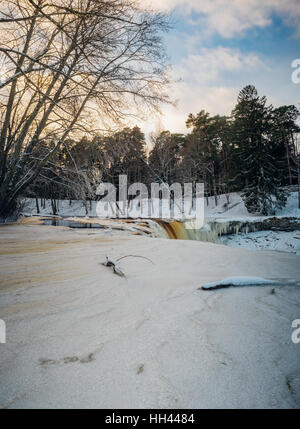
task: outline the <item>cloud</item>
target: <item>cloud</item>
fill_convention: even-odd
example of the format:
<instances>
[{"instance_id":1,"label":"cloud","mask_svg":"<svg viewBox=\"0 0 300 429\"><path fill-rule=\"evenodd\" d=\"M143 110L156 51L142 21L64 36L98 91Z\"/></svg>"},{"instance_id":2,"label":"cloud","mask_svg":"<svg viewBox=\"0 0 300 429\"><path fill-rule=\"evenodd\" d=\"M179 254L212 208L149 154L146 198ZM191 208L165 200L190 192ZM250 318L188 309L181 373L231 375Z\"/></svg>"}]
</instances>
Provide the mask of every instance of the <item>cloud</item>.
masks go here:
<instances>
[{"instance_id":1,"label":"cloud","mask_svg":"<svg viewBox=\"0 0 300 429\"><path fill-rule=\"evenodd\" d=\"M198 54L190 54L185 58L182 59L179 64L174 67L174 77L177 78L192 80L201 84L207 84L222 78L226 72L231 74L252 69L258 70L266 67L257 54L253 53L243 54L237 49L234 49L220 46L213 49L202 48Z\"/></svg>"},{"instance_id":2,"label":"cloud","mask_svg":"<svg viewBox=\"0 0 300 429\"><path fill-rule=\"evenodd\" d=\"M179 101L173 106L168 105L163 107L161 117L156 116L147 120L147 123L142 123L142 128L145 133L156 132L166 129L172 132L187 133L185 123L189 113L196 113L203 109L207 111L212 115L220 114L226 115L230 114L236 102L237 96L240 88L220 86L202 86L185 82L180 82L173 85L172 96Z\"/></svg>"},{"instance_id":3,"label":"cloud","mask_svg":"<svg viewBox=\"0 0 300 429\"><path fill-rule=\"evenodd\" d=\"M202 24L207 34L217 33L226 38L230 38L242 33L251 28L255 27L262 28L272 24L272 15L276 14L282 17L287 25L294 26L300 35L300 13L299 0L216 0L163 0L146 0L155 9L166 11L171 11L177 8L180 12L188 16L195 11L198 15L194 23Z\"/></svg>"},{"instance_id":4,"label":"cloud","mask_svg":"<svg viewBox=\"0 0 300 429\"><path fill-rule=\"evenodd\" d=\"M254 84L262 95L267 95L269 101L278 104L290 104L294 98L295 88L290 85L290 60L286 63L278 64L277 60L269 55L263 56L254 52L243 51L230 47L232 41L225 40L244 34L250 28L263 28L271 25L274 15L280 16L288 26L293 26L300 33L300 13L299 0L147 0L156 9L166 11L176 10L179 23L190 24L187 31L186 25L178 27L177 33L167 41L175 61L173 68L173 78L183 80L175 83L170 91L171 97L178 100L177 107L168 106L162 106L162 117L149 119L143 128L146 132L157 131L164 128L174 132L187 132L185 122L189 113L197 113L203 108L211 114L229 115L235 105L239 91L247 84ZM223 36L222 46L213 46L215 38L203 38L203 36L217 35ZM205 42L210 42L203 48Z\"/></svg>"},{"instance_id":5,"label":"cloud","mask_svg":"<svg viewBox=\"0 0 300 429\"><path fill-rule=\"evenodd\" d=\"M247 84L252 82L250 78L253 74L260 75L262 71L268 71L268 68L260 57L256 53L244 54L237 49L220 46L213 49L203 48L196 54L190 54L173 67L173 76L174 82L170 92L173 100L177 100L176 107L168 105L162 108L162 116L159 118L148 119L147 124L144 124L143 129L147 133L161 129L168 129L174 132L180 132L187 133L185 122L189 113L196 113L203 109L214 115L218 114L225 115L230 114L236 102L239 91Z\"/></svg>"},{"instance_id":6,"label":"cloud","mask_svg":"<svg viewBox=\"0 0 300 429\"><path fill-rule=\"evenodd\" d=\"M183 82L178 84L174 90L174 96L179 100L177 105L175 107L169 106L165 108L162 120L166 128L183 132L186 131L185 122L189 113L196 113L203 109L213 115L218 114L224 114L229 115L235 104L239 89L233 87L217 86L199 86Z\"/></svg>"},{"instance_id":7,"label":"cloud","mask_svg":"<svg viewBox=\"0 0 300 429\"><path fill-rule=\"evenodd\" d=\"M170 93L173 100L177 100L176 107L168 105L162 107L162 113L161 117L148 118L147 123L142 124L143 131L148 134L153 131L157 132L163 129L167 129L173 132L178 132L187 133L185 122L189 113L196 113L203 109L207 111L212 115L220 114L225 116L230 114L236 102L238 93L244 85L251 82L247 77L254 72L259 74L263 70L268 70L262 59L254 53L246 54L242 54L239 50L221 46L218 47L209 49L204 47L196 54L190 54L183 58L178 64L174 65L172 73L174 81Z\"/></svg>"}]
</instances>

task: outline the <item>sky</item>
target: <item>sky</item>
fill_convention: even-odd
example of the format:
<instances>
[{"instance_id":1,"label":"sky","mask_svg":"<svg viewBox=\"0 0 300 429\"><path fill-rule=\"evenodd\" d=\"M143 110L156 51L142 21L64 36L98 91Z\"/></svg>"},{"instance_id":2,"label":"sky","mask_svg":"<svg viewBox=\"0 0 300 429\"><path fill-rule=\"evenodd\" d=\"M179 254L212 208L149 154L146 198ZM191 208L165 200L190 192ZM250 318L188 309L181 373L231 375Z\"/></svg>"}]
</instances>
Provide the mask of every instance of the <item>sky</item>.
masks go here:
<instances>
[{"instance_id":1,"label":"sky","mask_svg":"<svg viewBox=\"0 0 300 429\"><path fill-rule=\"evenodd\" d=\"M172 132L187 132L185 122L189 113L197 114L202 108L212 114L229 115L235 105L239 91L247 84L255 85L260 95L265 95L269 103L275 105L294 104L300 109L300 85L292 82L292 73L296 70L292 66L292 61L300 58L300 0L142 0L150 4L152 8L171 14L173 29L164 38L169 61L172 66L170 73L174 82L170 90L170 96L177 102L175 107L167 105L162 107L162 115L151 118L140 125L145 133L157 132L167 128Z\"/></svg>"}]
</instances>

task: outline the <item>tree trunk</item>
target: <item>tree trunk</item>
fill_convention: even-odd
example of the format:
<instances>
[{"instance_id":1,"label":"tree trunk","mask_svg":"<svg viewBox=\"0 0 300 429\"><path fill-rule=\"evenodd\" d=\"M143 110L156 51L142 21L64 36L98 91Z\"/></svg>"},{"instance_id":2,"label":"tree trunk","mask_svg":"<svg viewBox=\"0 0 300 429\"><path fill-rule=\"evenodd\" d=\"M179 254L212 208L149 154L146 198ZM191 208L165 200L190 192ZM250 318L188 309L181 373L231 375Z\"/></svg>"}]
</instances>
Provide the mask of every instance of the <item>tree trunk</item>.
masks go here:
<instances>
[{"instance_id":1,"label":"tree trunk","mask_svg":"<svg viewBox=\"0 0 300 429\"><path fill-rule=\"evenodd\" d=\"M56 200L52 198L51 197L51 201L52 211L53 215L57 215L57 209Z\"/></svg>"},{"instance_id":2,"label":"tree trunk","mask_svg":"<svg viewBox=\"0 0 300 429\"><path fill-rule=\"evenodd\" d=\"M8 199L6 193L3 193L2 196L0 192L0 218L5 218L11 214L16 210L17 206L17 202L16 200L12 200L14 201Z\"/></svg>"},{"instance_id":3,"label":"tree trunk","mask_svg":"<svg viewBox=\"0 0 300 429\"><path fill-rule=\"evenodd\" d=\"M36 203L37 214L40 214L40 211L39 204L37 196L35 199Z\"/></svg>"},{"instance_id":4,"label":"tree trunk","mask_svg":"<svg viewBox=\"0 0 300 429\"><path fill-rule=\"evenodd\" d=\"M290 162L290 157L288 145L286 138L286 134L284 137L284 141L286 150L286 155L288 168L289 180L289 184L292 185L292 178Z\"/></svg>"}]
</instances>

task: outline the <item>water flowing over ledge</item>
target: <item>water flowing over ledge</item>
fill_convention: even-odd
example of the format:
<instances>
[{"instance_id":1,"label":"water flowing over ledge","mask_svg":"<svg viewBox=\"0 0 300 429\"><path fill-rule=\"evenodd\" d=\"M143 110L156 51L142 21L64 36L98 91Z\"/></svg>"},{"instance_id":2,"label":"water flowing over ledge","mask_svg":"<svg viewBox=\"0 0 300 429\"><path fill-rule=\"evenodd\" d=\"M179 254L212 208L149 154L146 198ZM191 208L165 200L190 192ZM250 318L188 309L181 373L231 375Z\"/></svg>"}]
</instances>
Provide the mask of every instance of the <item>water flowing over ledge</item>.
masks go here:
<instances>
[{"instance_id":1,"label":"water flowing over ledge","mask_svg":"<svg viewBox=\"0 0 300 429\"><path fill-rule=\"evenodd\" d=\"M196 240L216 243L219 237L229 235L241 233L247 234L252 232L263 231L281 231L288 232L300 230L300 220L297 218L292 218L284 217L280 218L276 217L270 217L266 218L256 218L244 220L224 220L206 219L203 226L200 228L192 228L192 221L180 222L176 221L156 220L156 221L165 232L170 239L177 239Z\"/></svg>"}]
</instances>

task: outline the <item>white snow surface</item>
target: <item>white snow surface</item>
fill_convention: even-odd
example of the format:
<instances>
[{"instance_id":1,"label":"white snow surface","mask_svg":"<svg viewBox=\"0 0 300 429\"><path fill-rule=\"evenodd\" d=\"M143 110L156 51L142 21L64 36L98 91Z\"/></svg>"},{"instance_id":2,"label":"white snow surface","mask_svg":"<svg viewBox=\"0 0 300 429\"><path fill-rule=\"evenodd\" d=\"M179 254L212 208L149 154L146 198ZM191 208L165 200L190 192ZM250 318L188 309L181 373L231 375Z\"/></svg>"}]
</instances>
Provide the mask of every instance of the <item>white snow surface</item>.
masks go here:
<instances>
[{"instance_id":1,"label":"white snow surface","mask_svg":"<svg viewBox=\"0 0 300 429\"><path fill-rule=\"evenodd\" d=\"M229 277L219 281L205 284L203 286L204 289L207 289L215 287L219 285L229 286L242 286L257 285L261 285L276 284L276 281L262 278L258 277L253 277L242 276L238 277Z\"/></svg>"},{"instance_id":2,"label":"white snow surface","mask_svg":"<svg viewBox=\"0 0 300 429\"><path fill-rule=\"evenodd\" d=\"M253 250L261 250L265 249L277 251L290 252L295 254L300 255L300 231L286 232L278 231L258 231L256 232L252 232L247 234L243 233L232 235L219 237L217 241L218 243L233 247L240 247L247 248Z\"/></svg>"},{"instance_id":3,"label":"white snow surface","mask_svg":"<svg viewBox=\"0 0 300 429\"><path fill-rule=\"evenodd\" d=\"M239 193L231 193L229 196L229 204L227 204L227 199L225 194L217 196L217 204L216 206L214 197L208 197L208 205L205 197L204 212L206 218L223 219L239 220L240 219L245 220L245 217L251 218L255 218L258 216L254 214L249 214ZM69 200L58 200L58 215L63 216L84 216L95 217L97 216L97 212L96 208L97 202L93 201L91 203L91 209L89 201L87 204L87 214L84 204L80 201L76 201L72 200L70 205ZM300 210L298 207L298 196L297 192L291 192L288 197L286 207L276 212L276 216L300 217ZM28 215L36 215L37 213L35 199L31 198L26 198L24 201L24 205L22 213ZM40 215L52 215L51 200L46 200L45 208L42 208L39 199L40 211Z\"/></svg>"},{"instance_id":4,"label":"white snow surface","mask_svg":"<svg viewBox=\"0 0 300 429\"><path fill-rule=\"evenodd\" d=\"M300 408L300 347L291 341L293 319L299 319L300 303L300 287L294 282L300 279L300 258L295 254L264 251L259 252L194 241L157 239L101 230L73 230L63 227L24 224L0 226L0 316L7 324L7 344L0 344L0 408L286 408ZM280 285L269 285L216 290L211 293L198 290L200 286L227 277L257 277L279 281ZM122 265L126 278L115 275L111 269L102 265L107 254L115 260L130 253L150 258L154 264L138 258L122 259Z\"/></svg>"},{"instance_id":5,"label":"white snow surface","mask_svg":"<svg viewBox=\"0 0 300 429\"><path fill-rule=\"evenodd\" d=\"M229 204L227 204L226 194L218 196L218 205L215 204L215 199L212 197L209 198L209 204L205 203L205 217L209 218L222 219L230 218L232 220L245 220L245 218L254 218L252 219L264 217L257 214L250 214L245 206L243 201L241 197L241 193L229 193ZM276 210L275 216L282 217L296 217L300 218L300 210L298 207L298 192L293 191L288 194L286 205L284 208Z\"/></svg>"},{"instance_id":6,"label":"white snow surface","mask_svg":"<svg viewBox=\"0 0 300 429\"><path fill-rule=\"evenodd\" d=\"M296 192L291 192L288 197L286 205L283 209L277 211L276 215L281 216L300 217L300 209L298 206L298 193Z\"/></svg>"}]
</instances>

